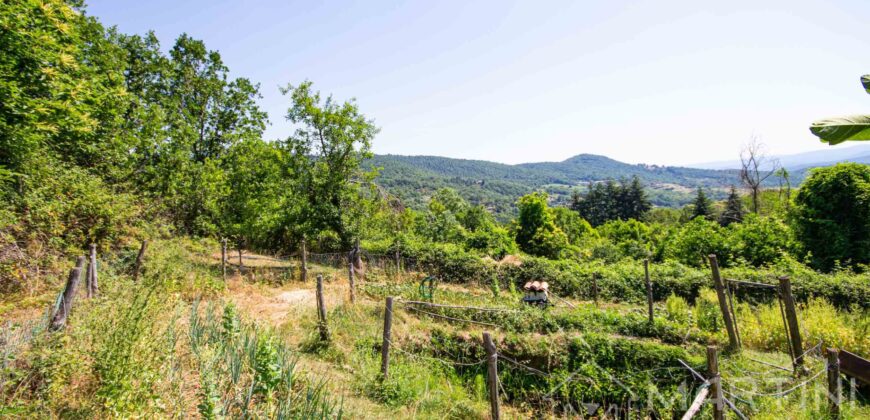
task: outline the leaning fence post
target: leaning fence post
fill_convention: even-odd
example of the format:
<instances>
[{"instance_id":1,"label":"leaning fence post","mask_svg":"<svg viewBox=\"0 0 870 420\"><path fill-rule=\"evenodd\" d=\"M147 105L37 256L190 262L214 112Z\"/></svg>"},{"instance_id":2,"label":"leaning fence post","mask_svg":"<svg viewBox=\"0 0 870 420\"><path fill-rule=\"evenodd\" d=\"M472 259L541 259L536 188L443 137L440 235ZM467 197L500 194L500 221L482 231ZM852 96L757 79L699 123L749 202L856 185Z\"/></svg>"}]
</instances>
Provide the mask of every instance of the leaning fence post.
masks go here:
<instances>
[{"instance_id":1,"label":"leaning fence post","mask_svg":"<svg viewBox=\"0 0 870 420\"><path fill-rule=\"evenodd\" d=\"M143 240L134 265L133 281L137 283L139 274L146 250L148 241L147 240Z\"/></svg>"},{"instance_id":2,"label":"leaning fence post","mask_svg":"<svg viewBox=\"0 0 870 420\"><path fill-rule=\"evenodd\" d=\"M828 348L827 351L827 371L828 397L830 414L832 418L836 419L840 417L841 388L838 349Z\"/></svg>"},{"instance_id":3,"label":"leaning fence post","mask_svg":"<svg viewBox=\"0 0 870 420\"><path fill-rule=\"evenodd\" d=\"M316 295L318 309L319 327L320 337L321 341L329 341L329 335L326 311L323 294L323 279L322 274L317 274Z\"/></svg>"},{"instance_id":4,"label":"leaning fence post","mask_svg":"<svg viewBox=\"0 0 870 420\"><path fill-rule=\"evenodd\" d=\"M226 271L227 257L227 239L223 238L221 241L221 264L222 278L225 283L226 281L226 275L227 269Z\"/></svg>"},{"instance_id":5,"label":"leaning fence post","mask_svg":"<svg viewBox=\"0 0 870 420\"><path fill-rule=\"evenodd\" d=\"M739 349L739 346L734 325L734 321L730 312L725 291L725 286L720 274L717 258L715 254L710 254L708 257L711 267L713 280L719 303L729 340L729 349L734 350Z\"/></svg>"},{"instance_id":6,"label":"leaning fence post","mask_svg":"<svg viewBox=\"0 0 870 420\"><path fill-rule=\"evenodd\" d=\"M382 364L381 369L382 377L385 381L388 377L389 359L389 354L391 343L391 330L393 306L393 297L386 297L384 320L383 331L382 356Z\"/></svg>"},{"instance_id":7,"label":"leaning fence post","mask_svg":"<svg viewBox=\"0 0 870 420\"><path fill-rule=\"evenodd\" d=\"M652 285L649 273L649 259L644 259L644 269L646 289L647 293L648 309L648 313L649 323L652 324L654 323L653 295Z\"/></svg>"},{"instance_id":8,"label":"leaning fence post","mask_svg":"<svg viewBox=\"0 0 870 420\"><path fill-rule=\"evenodd\" d=\"M303 238L301 242L301 278L302 282L306 282L307 280L308 269L307 264L307 251L306 240Z\"/></svg>"},{"instance_id":9,"label":"leaning fence post","mask_svg":"<svg viewBox=\"0 0 870 420\"><path fill-rule=\"evenodd\" d=\"M55 331L62 329L66 324L67 319L73 304L77 289L81 279L81 275L85 262L85 257L78 257L77 265L70 272L58 306L54 310L50 326L50 330Z\"/></svg>"},{"instance_id":10,"label":"leaning fence post","mask_svg":"<svg viewBox=\"0 0 870 420\"><path fill-rule=\"evenodd\" d=\"M500 413L498 387L497 353L495 345L489 332L483 332L483 340L487 355L487 364L488 368L487 373L487 382L489 393L489 397L491 408L491 418L494 420L500 420Z\"/></svg>"},{"instance_id":11,"label":"leaning fence post","mask_svg":"<svg viewBox=\"0 0 870 420\"><path fill-rule=\"evenodd\" d=\"M795 356L794 362L794 368L796 373L801 373L801 368L803 365L803 351L795 303L791 290L791 285L789 277L783 276L779 278L780 290L785 309L787 326L789 331L789 342Z\"/></svg>"},{"instance_id":12,"label":"leaning fence post","mask_svg":"<svg viewBox=\"0 0 870 420\"><path fill-rule=\"evenodd\" d=\"M88 284L88 289L87 293L88 297L95 297L98 292L98 276L97 255L96 244L91 242L90 247L89 278L87 282Z\"/></svg>"},{"instance_id":13,"label":"leaning fence post","mask_svg":"<svg viewBox=\"0 0 870 420\"><path fill-rule=\"evenodd\" d=\"M714 346L707 346L707 357L708 379L711 385L714 420L720 420L724 419L724 409L725 405L722 386L721 385L721 377L719 373L717 348Z\"/></svg>"}]
</instances>

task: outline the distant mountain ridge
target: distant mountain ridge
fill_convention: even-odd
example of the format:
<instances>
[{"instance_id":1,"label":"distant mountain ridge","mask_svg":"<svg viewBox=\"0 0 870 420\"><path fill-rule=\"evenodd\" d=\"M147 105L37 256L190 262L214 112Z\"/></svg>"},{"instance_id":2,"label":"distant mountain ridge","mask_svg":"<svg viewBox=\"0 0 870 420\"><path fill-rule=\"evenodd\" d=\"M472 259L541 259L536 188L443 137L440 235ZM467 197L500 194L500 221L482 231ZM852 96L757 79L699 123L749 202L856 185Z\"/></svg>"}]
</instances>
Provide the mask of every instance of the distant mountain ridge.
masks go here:
<instances>
[{"instance_id":1,"label":"distant mountain ridge","mask_svg":"<svg viewBox=\"0 0 870 420\"><path fill-rule=\"evenodd\" d=\"M849 162L870 163L870 145L856 145L847 147L838 146L826 149L787 155L775 155L771 157L779 160L780 164L789 170L794 171L812 167L829 166L836 163L848 161ZM740 167L740 160L736 158L732 160L710 162L687 165L688 167L704 169L734 169Z\"/></svg>"},{"instance_id":2,"label":"distant mountain ridge","mask_svg":"<svg viewBox=\"0 0 870 420\"><path fill-rule=\"evenodd\" d=\"M716 169L624 163L601 155L580 154L559 162L537 162L512 165L481 160L460 159L435 156L377 155L366 164L383 169L376 182L414 208L424 208L431 194L439 188L446 187L455 189L470 203L483 205L504 219L514 213L516 200L521 196L537 190L547 191L556 205L568 203L572 192L578 189L583 191L590 183L639 177L644 184L654 205L672 207L681 206L693 200L695 188L704 187L713 198L722 199L731 185L739 185L739 171L735 169ZM802 161L797 158L787 167L791 172L793 186L799 184L811 167L831 165L839 160L801 166L792 163ZM868 154L863 162L870 163L870 152ZM771 178L770 186L777 182ZM805 156L803 161L813 161Z\"/></svg>"}]
</instances>

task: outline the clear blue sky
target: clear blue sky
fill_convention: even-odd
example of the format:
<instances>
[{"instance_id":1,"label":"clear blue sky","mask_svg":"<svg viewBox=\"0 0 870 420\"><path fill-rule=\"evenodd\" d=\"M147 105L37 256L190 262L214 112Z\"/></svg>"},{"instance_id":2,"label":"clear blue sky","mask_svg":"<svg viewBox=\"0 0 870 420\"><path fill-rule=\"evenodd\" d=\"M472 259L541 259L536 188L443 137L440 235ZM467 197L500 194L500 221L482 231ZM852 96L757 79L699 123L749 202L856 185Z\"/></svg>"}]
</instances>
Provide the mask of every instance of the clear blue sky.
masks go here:
<instances>
[{"instance_id":1,"label":"clear blue sky","mask_svg":"<svg viewBox=\"0 0 870 420\"><path fill-rule=\"evenodd\" d=\"M870 0L821 1L474 1L360 2L91 0L87 12L129 34L155 30L166 50L183 31L206 42L208 47L219 51L235 76L244 76L262 84L262 105L272 120L266 138L286 137L291 131L283 116L288 104L277 87L312 79L317 89L341 99L355 97L364 113L375 120L381 131L374 143L376 153L437 155L513 163L563 159L579 153L594 153L633 163L680 164L733 159L752 133L759 135L773 153L784 154L825 148L806 129L815 118L870 111L870 98L860 86L859 75L870 72Z\"/></svg>"}]
</instances>

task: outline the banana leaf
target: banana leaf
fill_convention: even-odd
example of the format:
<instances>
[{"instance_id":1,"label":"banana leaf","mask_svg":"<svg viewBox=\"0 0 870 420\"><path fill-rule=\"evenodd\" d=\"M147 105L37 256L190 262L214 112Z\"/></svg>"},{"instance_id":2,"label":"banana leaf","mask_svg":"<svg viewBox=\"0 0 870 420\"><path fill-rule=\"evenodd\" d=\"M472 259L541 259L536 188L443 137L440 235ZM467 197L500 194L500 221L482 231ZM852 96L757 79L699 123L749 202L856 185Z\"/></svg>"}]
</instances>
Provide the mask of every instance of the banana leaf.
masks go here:
<instances>
[{"instance_id":1,"label":"banana leaf","mask_svg":"<svg viewBox=\"0 0 870 420\"><path fill-rule=\"evenodd\" d=\"M852 115L854 116L839 117L820 120L813 122L810 127L810 131L824 142L834 145L847 141L866 141L870 140L870 115ZM870 94L870 75L863 75L861 78L861 83L867 93Z\"/></svg>"},{"instance_id":2,"label":"banana leaf","mask_svg":"<svg viewBox=\"0 0 870 420\"><path fill-rule=\"evenodd\" d=\"M811 123L810 131L824 142L834 145L847 141L863 141L870 140L870 115L853 115L855 116L839 117L820 120Z\"/></svg>"}]
</instances>

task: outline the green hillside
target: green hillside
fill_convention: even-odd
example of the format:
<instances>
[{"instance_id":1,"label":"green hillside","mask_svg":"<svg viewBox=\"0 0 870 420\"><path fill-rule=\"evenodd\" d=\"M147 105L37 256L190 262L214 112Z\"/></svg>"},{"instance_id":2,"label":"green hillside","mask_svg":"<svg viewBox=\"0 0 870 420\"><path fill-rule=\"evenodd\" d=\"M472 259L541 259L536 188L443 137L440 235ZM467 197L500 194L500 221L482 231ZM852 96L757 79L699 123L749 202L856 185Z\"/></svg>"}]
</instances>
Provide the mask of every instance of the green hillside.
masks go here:
<instances>
[{"instance_id":1,"label":"green hillside","mask_svg":"<svg viewBox=\"0 0 870 420\"><path fill-rule=\"evenodd\" d=\"M541 190L547 191L555 203L564 203L575 188L583 189L591 182L625 179L637 176L644 182L654 205L672 207L684 205L692 200L694 188L700 186L711 189L714 198L724 198L725 189L739 181L737 171L700 169L651 165L634 165L621 162L602 156L587 154L581 154L560 162L546 162L511 165L485 161L429 156L378 155L371 159L371 165L382 169L377 182L402 199L406 205L416 208L423 207L431 193L442 187L449 187L457 190L465 199L475 204L482 204L497 214L504 217L513 213L514 204L519 197L532 191Z\"/></svg>"}]
</instances>

